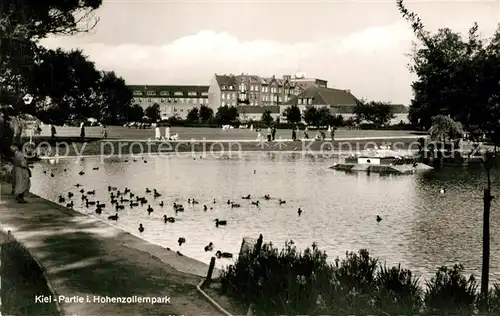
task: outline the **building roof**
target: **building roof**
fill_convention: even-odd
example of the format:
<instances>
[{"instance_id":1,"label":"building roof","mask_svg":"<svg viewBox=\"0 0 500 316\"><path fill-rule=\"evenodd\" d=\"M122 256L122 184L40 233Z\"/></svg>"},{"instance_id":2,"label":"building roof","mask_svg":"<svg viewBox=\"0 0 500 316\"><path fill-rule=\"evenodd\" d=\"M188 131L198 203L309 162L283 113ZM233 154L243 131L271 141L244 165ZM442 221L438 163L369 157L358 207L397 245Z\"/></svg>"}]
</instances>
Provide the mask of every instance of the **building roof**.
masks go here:
<instances>
[{"instance_id":1,"label":"building roof","mask_svg":"<svg viewBox=\"0 0 500 316\"><path fill-rule=\"evenodd\" d=\"M344 107L347 106L353 107L357 104L358 100L350 91L337 89L314 86L311 86L294 98L285 103L285 105L296 105L298 99L303 98L312 98L312 105L321 105L340 106Z\"/></svg>"},{"instance_id":2,"label":"building roof","mask_svg":"<svg viewBox=\"0 0 500 316\"><path fill-rule=\"evenodd\" d=\"M295 87L296 83L288 79L272 77L262 77L255 75L250 75L246 74L236 75L232 74L228 75L222 75L214 74L219 87L226 86L233 86L234 90L236 90L238 85L242 82L247 82L254 83L262 85L268 85L272 82L275 81L279 86L283 86L287 81L290 87Z\"/></svg>"},{"instance_id":3,"label":"building roof","mask_svg":"<svg viewBox=\"0 0 500 316\"><path fill-rule=\"evenodd\" d=\"M280 106L238 106L237 109L238 109L238 113L243 114L262 114L266 111L268 110L273 114L279 114L280 112Z\"/></svg>"},{"instance_id":4,"label":"building roof","mask_svg":"<svg viewBox=\"0 0 500 316\"><path fill-rule=\"evenodd\" d=\"M182 97L194 97L192 98L207 97L202 95L204 93L208 93L209 86L195 85L129 85L127 86L132 92L137 91L142 91L144 96L148 96L144 92L149 91L153 91L157 92L155 96L160 96L160 92L168 92L168 96L172 97L175 96L182 96L180 95L173 95L177 92L181 92L183 93ZM190 92L195 92L197 95L189 95ZM133 95L136 97L138 95Z\"/></svg>"}]
</instances>

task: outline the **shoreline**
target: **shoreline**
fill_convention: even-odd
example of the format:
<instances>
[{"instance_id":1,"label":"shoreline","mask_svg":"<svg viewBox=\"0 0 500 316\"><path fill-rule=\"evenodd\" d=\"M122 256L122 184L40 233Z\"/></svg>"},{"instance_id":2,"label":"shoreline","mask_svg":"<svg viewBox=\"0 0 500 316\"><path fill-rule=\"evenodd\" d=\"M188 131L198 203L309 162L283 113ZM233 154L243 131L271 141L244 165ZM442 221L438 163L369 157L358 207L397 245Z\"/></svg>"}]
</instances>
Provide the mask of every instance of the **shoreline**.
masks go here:
<instances>
[{"instance_id":1,"label":"shoreline","mask_svg":"<svg viewBox=\"0 0 500 316\"><path fill-rule=\"evenodd\" d=\"M225 154L238 154L244 152L293 152L305 154L309 153L313 154L320 153L336 156L346 153L353 153L384 146L390 146L393 151L413 151L418 149L418 143L415 138L403 138L399 137L391 138L359 138L348 140L310 140L298 141L284 140L260 142L256 141L228 141L224 140L216 141L158 141L100 140L81 143L60 141L53 143L46 142L34 143L38 157L46 157L55 158L76 156L80 157L89 156L104 156L109 157L129 155L153 155L183 153L207 153L220 155Z\"/></svg>"}]
</instances>

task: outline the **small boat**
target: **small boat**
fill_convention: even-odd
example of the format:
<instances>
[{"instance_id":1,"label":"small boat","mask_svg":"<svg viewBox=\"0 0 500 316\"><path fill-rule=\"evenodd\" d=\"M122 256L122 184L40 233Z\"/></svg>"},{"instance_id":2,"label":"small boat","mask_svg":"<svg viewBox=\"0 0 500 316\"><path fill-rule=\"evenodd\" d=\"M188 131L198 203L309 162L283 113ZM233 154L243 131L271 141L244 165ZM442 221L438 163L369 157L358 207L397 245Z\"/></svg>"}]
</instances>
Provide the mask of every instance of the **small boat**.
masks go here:
<instances>
[{"instance_id":1,"label":"small boat","mask_svg":"<svg viewBox=\"0 0 500 316\"><path fill-rule=\"evenodd\" d=\"M382 147L369 150L346 157L345 156L344 162L333 165L330 169L351 172L349 171L354 171L394 174L412 174L416 172L428 171L434 169L432 167L420 162L417 156L403 155L402 153L390 150L390 147L381 146Z\"/></svg>"}]
</instances>

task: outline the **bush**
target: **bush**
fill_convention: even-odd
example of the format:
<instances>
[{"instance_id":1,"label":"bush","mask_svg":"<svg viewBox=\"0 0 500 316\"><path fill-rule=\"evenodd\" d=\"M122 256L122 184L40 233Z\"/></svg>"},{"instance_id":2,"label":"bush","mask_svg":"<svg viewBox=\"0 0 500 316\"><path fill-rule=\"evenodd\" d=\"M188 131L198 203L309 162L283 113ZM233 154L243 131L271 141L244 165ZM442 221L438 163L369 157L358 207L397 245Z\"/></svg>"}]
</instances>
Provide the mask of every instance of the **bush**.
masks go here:
<instances>
[{"instance_id":1,"label":"bush","mask_svg":"<svg viewBox=\"0 0 500 316\"><path fill-rule=\"evenodd\" d=\"M425 293L425 302L427 309L431 312L440 312L457 314L470 315L474 309L478 297L477 292L477 283L473 276L468 279L462 275L463 269L463 265L454 265L451 269L446 267L440 267L434 278L427 282L427 289Z\"/></svg>"},{"instance_id":2,"label":"bush","mask_svg":"<svg viewBox=\"0 0 500 316\"><path fill-rule=\"evenodd\" d=\"M332 264L327 259L327 255L314 244L302 252L298 251L291 240L280 251L270 243L263 245L260 253L250 252L239 257L235 264L224 269L221 278L221 288L224 294L240 300L245 304L253 303L255 312L260 315L293 314L319 315L323 314L344 315L348 314L405 315L414 315L423 313L471 315L478 302L477 284L472 276L468 279L462 275L463 267L459 265L450 268L442 267L426 285L425 290L420 286L419 279L413 276L411 270L402 269L400 265L390 268L378 264L378 260L370 256L368 250L361 250L357 253L347 252L344 259L337 258ZM497 315L500 310L500 287L496 285L489 295L489 303L492 315Z\"/></svg>"}]
</instances>

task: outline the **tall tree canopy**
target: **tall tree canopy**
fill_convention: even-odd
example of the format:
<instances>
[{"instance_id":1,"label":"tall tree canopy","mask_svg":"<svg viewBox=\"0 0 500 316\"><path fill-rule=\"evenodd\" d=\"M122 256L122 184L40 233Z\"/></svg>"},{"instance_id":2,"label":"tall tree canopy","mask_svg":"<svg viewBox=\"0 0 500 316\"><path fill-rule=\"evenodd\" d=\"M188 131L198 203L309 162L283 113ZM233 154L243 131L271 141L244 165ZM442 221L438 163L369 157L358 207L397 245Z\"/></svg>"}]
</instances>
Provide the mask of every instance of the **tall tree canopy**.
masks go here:
<instances>
[{"instance_id":1,"label":"tall tree canopy","mask_svg":"<svg viewBox=\"0 0 500 316\"><path fill-rule=\"evenodd\" d=\"M0 104L10 104L17 105L22 95L30 90L28 76L40 62L40 56L45 50L38 45L38 41L50 35L58 35L63 34L68 35L92 30L99 20L94 15L95 10L102 4L102 0L67 0L63 1L55 0L40 1L34 0L2 0L0 6Z\"/></svg>"},{"instance_id":2,"label":"tall tree canopy","mask_svg":"<svg viewBox=\"0 0 500 316\"><path fill-rule=\"evenodd\" d=\"M447 28L441 29L435 34L428 32L419 18L415 13L409 12L401 0L397 0L398 9L405 19L410 22L413 30L421 45L414 45L414 49L410 54L413 62L410 69L418 78L412 85L414 96L410 108L409 118L412 123L426 129L432 125L432 117L439 115L450 115L452 119L461 123L466 130L473 131L478 129L486 133L499 133L500 126L500 27L488 42L480 38L478 32L479 28L476 23L471 27L465 39L459 34Z\"/></svg>"}]
</instances>

